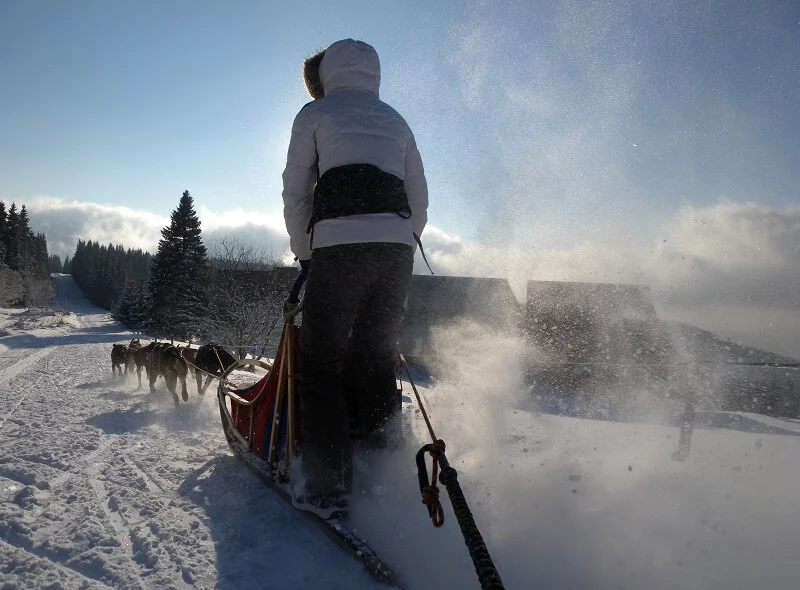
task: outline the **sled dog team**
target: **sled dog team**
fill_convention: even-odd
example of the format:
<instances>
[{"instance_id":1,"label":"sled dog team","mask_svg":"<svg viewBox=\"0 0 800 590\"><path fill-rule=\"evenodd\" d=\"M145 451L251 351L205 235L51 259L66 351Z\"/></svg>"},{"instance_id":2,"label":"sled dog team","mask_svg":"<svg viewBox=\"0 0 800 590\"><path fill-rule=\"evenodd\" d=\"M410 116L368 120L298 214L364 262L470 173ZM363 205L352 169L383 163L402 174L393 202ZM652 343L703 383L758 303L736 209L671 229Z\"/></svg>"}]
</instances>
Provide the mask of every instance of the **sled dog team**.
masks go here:
<instances>
[{"instance_id":1,"label":"sled dog team","mask_svg":"<svg viewBox=\"0 0 800 590\"><path fill-rule=\"evenodd\" d=\"M190 369L194 371L199 395L205 393L212 379L219 376L236 361L234 357L221 346L213 343L206 344L197 349L175 346L165 342L160 343L153 341L143 346L139 339L132 339L129 344L114 344L111 352L112 374L122 376L135 371L138 379L138 388L142 385L142 370L144 369L151 392L155 392L155 385L159 376L163 376L168 389L173 396L176 406L180 403L176 387L180 383L182 400L188 401L186 379Z\"/></svg>"}]
</instances>

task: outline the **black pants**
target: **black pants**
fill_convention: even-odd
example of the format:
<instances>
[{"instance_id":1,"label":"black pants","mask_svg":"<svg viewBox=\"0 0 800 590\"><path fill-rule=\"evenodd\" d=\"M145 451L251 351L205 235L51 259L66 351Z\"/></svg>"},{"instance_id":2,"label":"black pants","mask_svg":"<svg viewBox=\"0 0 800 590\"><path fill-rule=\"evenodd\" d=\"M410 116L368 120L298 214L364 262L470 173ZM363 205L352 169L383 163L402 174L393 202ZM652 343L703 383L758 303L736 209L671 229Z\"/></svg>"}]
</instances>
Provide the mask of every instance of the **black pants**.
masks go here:
<instances>
[{"instance_id":1,"label":"black pants","mask_svg":"<svg viewBox=\"0 0 800 590\"><path fill-rule=\"evenodd\" d=\"M413 267L413 247L403 244L381 243L336 245L314 250L304 296L300 344L299 389L303 420L303 474L306 480L306 491L311 494L326 494L350 491L352 478L350 428L352 411L365 438L379 446L382 426L399 410L401 404L396 387L394 367L399 328Z\"/></svg>"}]
</instances>

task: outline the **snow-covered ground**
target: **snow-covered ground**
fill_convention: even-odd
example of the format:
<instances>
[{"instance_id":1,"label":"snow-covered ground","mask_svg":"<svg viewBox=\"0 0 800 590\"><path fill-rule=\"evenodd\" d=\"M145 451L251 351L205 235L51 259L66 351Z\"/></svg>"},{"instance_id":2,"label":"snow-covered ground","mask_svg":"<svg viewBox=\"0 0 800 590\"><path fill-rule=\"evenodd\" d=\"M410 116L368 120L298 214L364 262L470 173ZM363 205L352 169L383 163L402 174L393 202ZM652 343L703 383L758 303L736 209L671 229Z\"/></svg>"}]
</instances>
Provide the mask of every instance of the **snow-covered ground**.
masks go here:
<instances>
[{"instance_id":1,"label":"snow-covered ground","mask_svg":"<svg viewBox=\"0 0 800 590\"><path fill-rule=\"evenodd\" d=\"M0 310L0 505L0 586L7 588L379 588L366 572L286 505L229 452L224 440L213 393L199 397L190 386L190 401L175 408L169 393L137 390L135 381L111 378L110 344L129 340L132 336L82 297L68 276L57 278L57 305L74 313ZM754 416L744 418L769 425L768 432L696 428L687 462L670 460L679 436L676 427L599 421L535 413L515 369L516 349L512 341L486 338L464 338L475 350L466 350L440 382L423 388L438 436L448 442L448 454L507 588L646 588L793 589L800 586L796 553L800 543L800 435L798 423ZM413 444L410 449L383 457L360 459L351 521L388 562L396 566L412 588L477 588L476 577L446 498L446 527L434 530L418 497ZM420 417L410 409L416 436L423 441Z\"/></svg>"}]
</instances>

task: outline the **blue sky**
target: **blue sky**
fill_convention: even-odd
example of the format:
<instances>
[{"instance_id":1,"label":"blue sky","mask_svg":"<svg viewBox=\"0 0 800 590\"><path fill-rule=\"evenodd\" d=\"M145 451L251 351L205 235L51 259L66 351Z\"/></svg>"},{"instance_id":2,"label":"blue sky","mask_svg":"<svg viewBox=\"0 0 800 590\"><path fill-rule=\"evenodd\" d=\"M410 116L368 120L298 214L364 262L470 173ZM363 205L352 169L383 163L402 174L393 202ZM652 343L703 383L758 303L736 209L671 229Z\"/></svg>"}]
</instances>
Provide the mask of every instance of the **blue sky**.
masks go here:
<instances>
[{"instance_id":1,"label":"blue sky","mask_svg":"<svg viewBox=\"0 0 800 590\"><path fill-rule=\"evenodd\" d=\"M117 203L168 215L185 187L202 203L217 211L232 206L276 210L280 207L280 176L292 117L306 100L298 73L301 57L346 35L367 40L378 48L384 69L383 98L404 113L418 136L431 184L431 222L465 236L486 235L507 240L500 228L521 217L527 225L580 226L585 232L626 215L640 231L684 202L713 202L721 197L778 204L798 201L800 178L800 120L795 108L800 94L800 10L791 2L542 2L304 2L293 8L279 2L62 2L5 0L0 6L0 82L4 89L0 123L0 195L7 199L48 195L101 203Z\"/></svg>"},{"instance_id":2,"label":"blue sky","mask_svg":"<svg viewBox=\"0 0 800 590\"><path fill-rule=\"evenodd\" d=\"M0 71L4 89L4 107L0 114L1 150L0 192L6 196L58 195L96 202L122 203L168 214L183 189L188 188L198 201L219 206L280 207L280 173L285 159L286 143L294 114L307 101L298 69L303 56L343 36L367 38L382 51L387 72L386 99L402 97L407 105L428 91L418 80L391 78L392 67L414 54L416 61L436 53L441 60L444 45L432 46L436 28L448 25L444 17L420 18L425 2L405 7L377 2L351 3L341 8L322 2L306 2L292 10L278 2L73 2L61 3L26 1L0 4L0 47L4 56ZM425 136L423 120L434 113L419 107L407 117Z\"/></svg>"},{"instance_id":3,"label":"blue sky","mask_svg":"<svg viewBox=\"0 0 800 590\"><path fill-rule=\"evenodd\" d=\"M721 323L743 315L739 306L760 304L773 315L751 318L747 328L783 325L800 352L800 123L800 6L797 2L712 0L663 2L483 1L220 2L196 0L154 2L1 0L0 9L0 200L29 204L33 229L45 231L52 251L71 253L78 237L151 249L184 189L190 190L208 232L234 229L283 253L288 241L282 226L281 178L292 120L307 99L298 73L304 56L343 37L361 38L377 47L383 67L382 98L400 111L413 127L425 163L430 191L429 226L422 238L438 273L508 276L519 292L527 279L643 282L653 286L656 299L691 311L711 309Z\"/></svg>"}]
</instances>

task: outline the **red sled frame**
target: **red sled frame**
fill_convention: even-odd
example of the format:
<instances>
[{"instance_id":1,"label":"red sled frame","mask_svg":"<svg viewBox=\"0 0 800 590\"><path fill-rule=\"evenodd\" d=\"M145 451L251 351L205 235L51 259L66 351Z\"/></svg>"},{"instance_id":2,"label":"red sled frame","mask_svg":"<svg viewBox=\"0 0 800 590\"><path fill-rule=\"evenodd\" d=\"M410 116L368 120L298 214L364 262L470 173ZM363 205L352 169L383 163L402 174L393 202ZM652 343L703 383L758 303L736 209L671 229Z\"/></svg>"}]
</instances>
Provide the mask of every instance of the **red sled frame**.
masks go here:
<instances>
[{"instance_id":1,"label":"red sled frame","mask_svg":"<svg viewBox=\"0 0 800 590\"><path fill-rule=\"evenodd\" d=\"M233 428L224 428L230 444L231 435L242 445L266 463L266 467L284 480L288 477L288 470L292 461L298 452L301 441L301 421L295 379L297 356L296 344L298 328L291 317L286 319L274 362L252 359L242 359L227 369L220 379L218 393L221 416L224 423ZM255 368L267 369L267 374L254 384L242 389L236 388L228 378L234 371Z\"/></svg>"}]
</instances>

